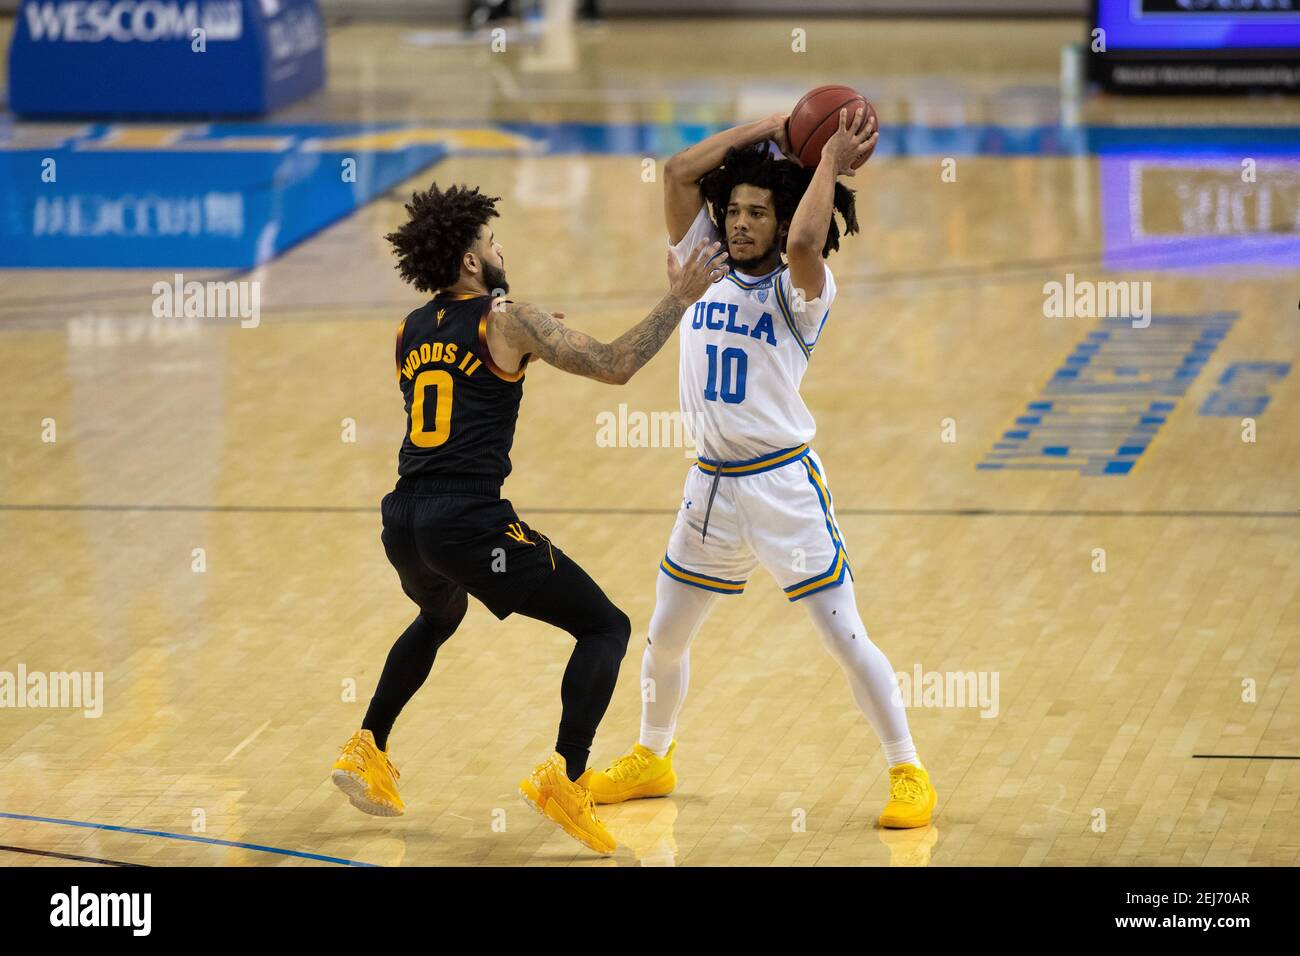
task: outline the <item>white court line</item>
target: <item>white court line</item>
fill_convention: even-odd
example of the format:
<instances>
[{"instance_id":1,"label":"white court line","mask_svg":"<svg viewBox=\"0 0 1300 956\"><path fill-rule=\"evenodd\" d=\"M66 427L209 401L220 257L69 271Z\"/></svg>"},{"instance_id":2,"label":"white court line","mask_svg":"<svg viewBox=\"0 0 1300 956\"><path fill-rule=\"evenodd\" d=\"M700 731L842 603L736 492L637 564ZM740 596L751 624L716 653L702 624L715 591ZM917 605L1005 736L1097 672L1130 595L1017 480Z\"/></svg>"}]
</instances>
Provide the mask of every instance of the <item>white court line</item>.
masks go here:
<instances>
[{"instance_id":1,"label":"white court line","mask_svg":"<svg viewBox=\"0 0 1300 956\"><path fill-rule=\"evenodd\" d=\"M234 757L249 744L268 727L271 722L269 719L250 735L241 742L224 758L222 762L230 761Z\"/></svg>"}]
</instances>

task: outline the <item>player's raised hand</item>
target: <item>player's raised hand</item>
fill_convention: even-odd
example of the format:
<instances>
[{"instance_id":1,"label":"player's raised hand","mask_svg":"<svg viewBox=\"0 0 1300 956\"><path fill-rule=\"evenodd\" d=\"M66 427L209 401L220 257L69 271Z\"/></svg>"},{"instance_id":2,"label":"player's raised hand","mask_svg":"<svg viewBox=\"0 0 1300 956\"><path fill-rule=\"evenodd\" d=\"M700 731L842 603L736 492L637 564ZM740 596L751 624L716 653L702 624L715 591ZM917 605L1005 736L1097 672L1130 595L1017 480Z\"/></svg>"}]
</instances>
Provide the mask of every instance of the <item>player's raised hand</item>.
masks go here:
<instances>
[{"instance_id":1,"label":"player's raised hand","mask_svg":"<svg viewBox=\"0 0 1300 956\"><path fill-rule=\"evenodd\" d=\"M838 129L823 146L821 161L833 163L836 176L854 176L858 165L874 151L878 138L878 130L874 114L867 116L864 108L857 108L850 124L847 108L840 110Z\"/></svg>"},{"instance_id":2,"label":"player's raised hand","mask_svg":"<svg viewBox=\"0 0 1300 956\"><path fill-rule=\"evenodd\" d=\"M680 264L670 249L667 259L667 268L670 285L669 294L693 302L701 296L711 284L723 278L728 272L727 254L721 250L721 242L701 240L687 254Z\"/></svg>"},{"instance_id":3,"label":"player's raised hand","mask_svg":"<svg viewBox=\"0 0 1300 956\"><path fill-rule=\"evenodd\" d=\"M788 114L778 113L768 119L774 128L771 137L785 157L797 165L801 165L791 149L788 132Z\"/></svg>"}]
</instances>

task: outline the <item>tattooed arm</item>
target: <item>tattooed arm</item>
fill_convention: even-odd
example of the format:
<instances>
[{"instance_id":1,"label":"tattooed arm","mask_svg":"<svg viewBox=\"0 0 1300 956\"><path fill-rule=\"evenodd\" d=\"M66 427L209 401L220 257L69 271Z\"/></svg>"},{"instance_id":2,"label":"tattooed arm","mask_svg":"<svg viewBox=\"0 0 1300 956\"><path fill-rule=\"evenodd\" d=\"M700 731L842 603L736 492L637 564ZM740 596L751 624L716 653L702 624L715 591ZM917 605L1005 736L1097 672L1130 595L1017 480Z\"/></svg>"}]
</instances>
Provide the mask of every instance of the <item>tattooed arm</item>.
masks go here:
<instances>
[{"instance_id":1,"label":"tattooed arm","mask_svg":"<svg viewBox=\"0 0 1300 956\"><path fill-rule=\"evenodd\" d=\"M532 354L561 370L611 384L624 384L657 353L671 335L685 310L702 295L709 285L726 275L725 254L720 252L720 242L700 243L678 265L671 251L668 255L670 290L643 320L610 343L602 343L589 335L564 325L562 313L551 313L526 303L504 303L489 319L487 340L495 364L508 370L517 369L524 354Z\"/></svg>"},{"instance_id":2,"label":"tattooed arm","mask_svg":"<svg viewBox=\"0 0 1300 956\"><path fill-rule=\"evenodd\" d=\"M663 298L643 321L609 344L603 343L585 333L564 325L562 314L553 314L526 303L508 303L491 322L516 353L530 353L561 370L611 384L625 384L662 346L678 323L689 302L670 293ZM495 360L498 350L490 337L489 342Z\"/></svg>"}]
</instances>

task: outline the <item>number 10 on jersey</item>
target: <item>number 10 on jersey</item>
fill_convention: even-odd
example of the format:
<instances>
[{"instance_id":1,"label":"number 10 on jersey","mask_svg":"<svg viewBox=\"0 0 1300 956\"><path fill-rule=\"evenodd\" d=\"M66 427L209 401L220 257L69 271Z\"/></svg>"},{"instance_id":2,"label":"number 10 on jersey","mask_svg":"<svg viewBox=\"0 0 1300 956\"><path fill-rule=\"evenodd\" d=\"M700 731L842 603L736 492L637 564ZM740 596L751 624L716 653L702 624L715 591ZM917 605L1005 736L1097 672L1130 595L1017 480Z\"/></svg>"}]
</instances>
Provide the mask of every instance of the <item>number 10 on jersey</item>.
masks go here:
<instances>
[{"instance_id":1,"label":"number 10 on jersey","mask_svg":"<svg viewBox=\"0 0 1300 956\"><path fill-rule=\"evenodd\" d=\"M706 351L708 366L707 379L703 393L705 398L710 401L721 400L726 403L733 404L743 402L745 395L747 366L747 355L743 349L736 347L724 348L720 354L717 344L707 344Z\"/></svg>"}]
</instances>

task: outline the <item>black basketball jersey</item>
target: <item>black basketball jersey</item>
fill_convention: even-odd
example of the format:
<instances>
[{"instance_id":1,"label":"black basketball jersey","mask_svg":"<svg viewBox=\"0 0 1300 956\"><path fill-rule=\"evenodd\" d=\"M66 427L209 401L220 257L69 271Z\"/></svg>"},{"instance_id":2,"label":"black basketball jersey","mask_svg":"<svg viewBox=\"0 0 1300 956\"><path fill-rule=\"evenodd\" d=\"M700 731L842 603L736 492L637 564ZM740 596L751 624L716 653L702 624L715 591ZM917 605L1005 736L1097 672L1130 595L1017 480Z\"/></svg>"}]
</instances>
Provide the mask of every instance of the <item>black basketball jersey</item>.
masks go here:
<instances>
[{"instance_id":1,"label":"black basketball jersey","mask_svg":"<svg viewBox=\"0 0 1300 956\"><path fill-rule=\"evenodd\" d=\"M396 352L397 375L407 414L407 432L399 453L398 474L404 477L449 479L472 478L502 482L512 469L509 457L522 393L526 355L517 373L505 373L492 362L486 342L487 320L494 300L489 295L440 294L407 317L398 329Z\"/></svg>"}]
</instances>

